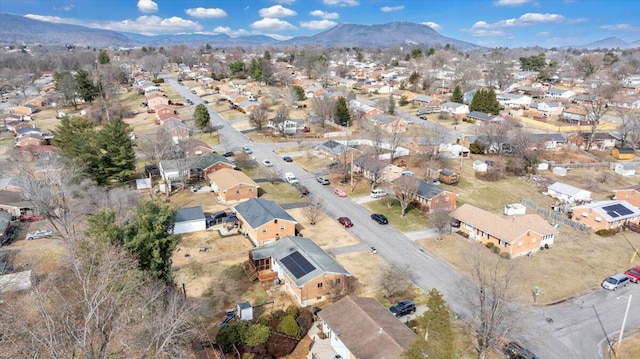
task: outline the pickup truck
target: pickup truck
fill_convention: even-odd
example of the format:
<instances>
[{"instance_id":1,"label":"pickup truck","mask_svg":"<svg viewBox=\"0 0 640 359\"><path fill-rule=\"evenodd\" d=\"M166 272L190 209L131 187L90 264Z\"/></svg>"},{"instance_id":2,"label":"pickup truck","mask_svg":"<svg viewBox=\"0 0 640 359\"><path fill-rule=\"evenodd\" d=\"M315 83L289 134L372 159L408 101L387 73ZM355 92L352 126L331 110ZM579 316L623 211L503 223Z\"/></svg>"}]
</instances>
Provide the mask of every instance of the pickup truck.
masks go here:
<instances>
[{"instance_id":1,"label":"pickup truck","mask_svg":"<svg viewBox=\"0 0 640 359\"><path fill-rule=\"evenodd\" d=\"M290 184L298 183L299 182L297 178L293 173L289 172L288 171L285 175L285 180Z\"/></svg>"}]
</instances>

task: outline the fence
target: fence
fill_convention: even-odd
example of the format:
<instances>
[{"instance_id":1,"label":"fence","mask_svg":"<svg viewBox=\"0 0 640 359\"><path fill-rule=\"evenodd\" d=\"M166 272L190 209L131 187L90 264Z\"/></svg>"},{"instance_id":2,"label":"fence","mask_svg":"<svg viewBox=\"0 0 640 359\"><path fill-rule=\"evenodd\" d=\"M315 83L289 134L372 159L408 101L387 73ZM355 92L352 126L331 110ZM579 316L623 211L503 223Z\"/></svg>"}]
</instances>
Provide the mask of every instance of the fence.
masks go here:
<instances>
[{"instance_id":1,"label":"fence","mask_svg":"<svg viewBox=\"0 0 640 359\"><path fill-rule=\"evenodd\" d=\"M573 221L563 215L563 214L540 206L536 203L528 199L522 198L521 201L522 204L533 209L543 216L552 220L557 223L561 223L570 226L579 230L585 233L589 231L589 227L584 224Z\"/></svg>"},{"instance_id":2,"label":"fence","mask_svg":"<svg viewBox=\"0 0 640 359\"><path fill-rule=\"evenodd\" d=\"M580 168L604 168L613 169L615 162L605 162L583 163L560 163L550 162L549 165L550 167L554 167L575 168L573 169Z\"/></svg>"}]
</instances>

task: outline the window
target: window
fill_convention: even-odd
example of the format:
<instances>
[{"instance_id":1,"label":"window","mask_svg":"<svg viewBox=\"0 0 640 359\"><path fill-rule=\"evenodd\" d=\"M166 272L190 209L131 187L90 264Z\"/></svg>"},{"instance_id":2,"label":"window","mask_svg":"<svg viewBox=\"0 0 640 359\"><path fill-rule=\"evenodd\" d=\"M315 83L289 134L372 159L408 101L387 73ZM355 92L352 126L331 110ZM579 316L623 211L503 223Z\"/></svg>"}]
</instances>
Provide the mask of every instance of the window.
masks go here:
<instances>
[{"instance_id":1,"label":"window","mask_svg":"<svg viewBox=\"0 0 640 359\"><path fill-rule=\"evenodd\" d=\"M240 192L240 190L236 190L236 194L239 194Z\"/></svg>"},{"instance_id":2,"label":"window","mask_svg":"<svg viewBox=\"0 0 640 359\"><path fill-rule=\"evenodd\" d=\"M465 223L464 225L465 229L469 230L473 230L473 226L469 224Z\"/></svg>"},{"instance_id":3,"label":"window","mask_svg":"<svg viewBox=\"0 0 640 359\"><path fill-rule=\"evenodd\" d=\"M285 229L285 225L281 225L280 229L283 230Z\"/></svg>"},{"instance_id":4,"label":"window","mask_svg":"<svg viewBox=\"0 0 640 359\"><path fill-rule=\"evenodd\" d=\"M482 236L486 239L490 238L489 237L489 234L485 232L483 232Z\"/></svg>"},{"instance_id":5,"label":"window","mask_svg":"<svg viewBox=\"0 0 640 359\"><path fill-rule=\"evenodd\" d=\"M262 231L262 233L267 233L267 228L263 228Z\"/></svg>"},{"instance_id":6,"label":"window","mask_svg":"<svg viewBox=\"0 0 640 359\"><path fill-rule=\"evenodd\" d=\"M323 288L323 284L324 283L320 282L317 284L317 288Z\"/></svg>"},{"instance_id":7,"label":"window","mask_svg":"<svg viewBox=\"0 0 640 359\"><path fill-rule=\"evenodd\" d=\"M253 188L249 188L249 191L250 193L253 192Z\"/></svg>"},{"instance_id":8,"label":"window","mask_svg":"<svg viewBox=\"0 0 640 359\"><path fill-rule=\"evenodd\" d=\"M336 284L340 284L341 282L341 278L337 278L336 280Z\"/></svg>"},{"instance_id":9,"label":"window","mask_svg":"<svg viewBox=\"0 0 640 359\"><path fill-rule=\"evenodd\" d=\"M536 243L536 239L537 240L535 236L533 239L532 237L532 243Z\"/></svg>"},{"instance_id":10,"label":"window","mask_svg":"<svg viewBox=\"0 0 640 359\"><path fill-rule=\"evenodd\" d=\"M519 241L518 243L518 247L522 247L523 244L522 241Z\"/></svg>"}]
</instances>

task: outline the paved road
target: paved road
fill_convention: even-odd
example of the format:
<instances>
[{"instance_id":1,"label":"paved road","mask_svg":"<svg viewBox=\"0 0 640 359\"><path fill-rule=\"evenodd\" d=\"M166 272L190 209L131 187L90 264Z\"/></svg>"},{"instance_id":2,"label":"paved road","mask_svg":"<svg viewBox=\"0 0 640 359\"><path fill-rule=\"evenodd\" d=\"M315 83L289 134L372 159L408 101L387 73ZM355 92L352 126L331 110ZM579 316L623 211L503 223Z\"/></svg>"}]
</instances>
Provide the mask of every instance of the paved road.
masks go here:
<instances>
[{"instance_id":1,"label":"paved road","mask_svg":"<svg viewBox=\"0 0 640 359\"><path fill-rule=\"evenodd\" d=\"M330 186L323 186L315 181L315 175L302 169L295 164L282 161L272 152L277 144L261 143L252 143L241 133L233 128L208 106L212 122L229 143L231 148L250 144L258 161L269 159L275 165L271 168L279 173L292 172L311 192L310 197L323 203L327 214L332 218L348 215L354 223L354 227L347 229L366 247L375 247L382 258L393 266L410 268L414 275L414 283L426 292L435 287L442 293L453 311L462 316L469 316L470 301L460 291L461 283L470 283L470 279L464 276L447 264L421 248L411 238L387 225L379 225L370 219L370 212L349 198L340 198L333 194ZM602 359L602 348L607 339L616 339L620 329L626 304L626 298L615 299L632 293L636 301L640 299L640 285L633 285L615 292L600 290L562 304L546 307L522 306L521 334L515 337L543 359ZM200 98L172 79L164 77L166 81L183 96L192 100L196 104L203 102ZM640 327L640 311L632 309L629 314L626 331Z\"/></svg>"}]
</instances>

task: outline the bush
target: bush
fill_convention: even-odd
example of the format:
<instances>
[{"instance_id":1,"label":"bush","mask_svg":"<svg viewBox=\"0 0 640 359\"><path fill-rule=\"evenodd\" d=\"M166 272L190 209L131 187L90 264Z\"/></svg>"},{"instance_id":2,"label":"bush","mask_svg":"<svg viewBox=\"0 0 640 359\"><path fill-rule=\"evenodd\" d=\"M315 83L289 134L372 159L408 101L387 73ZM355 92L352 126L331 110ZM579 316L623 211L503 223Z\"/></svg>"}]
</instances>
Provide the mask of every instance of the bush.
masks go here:
<instances>
[{"instance_id":1,"label":"bush","mask_svg":"<svg viewBox=\"0 0 640 359\"><path fill-rule=\"evenodd\" d=\"M502 252L501 254L500 252L500 257L506 259L511 259L511 257L510 253L506 252Z\"/></svg>"},{"instance_id":2,"label":"bush","mask_svg":"<svg viewBox=\"0 0 640 359\"><path fill-rule=\"evenodd\" d=\"M226 325L220 329L216 336L216 341L220 347L223 352L227 353L232 351L234 345L239 345L241 342L241 338L239 334L235 325Z\"/></svg>"},{"instance_id":3,"label":"bush","mask_svg":"<svg viewBox=\"0 0 640 359\"><path fill-rule=\"evenodd\" d=\"M485 245L486 247L490 249L494 247L496 245L492 242L487 242Z\"/></svg>"},{"instance_id":4,"label":"bush","mask_svg":"<svg viewBox=\"0 0 640 359\"><path fill-rule=\"evenodd\" d=\"M163 83L165 82L164 78L156 78L151 81L156 84Z\"/></svg>"},{"instance_id":5,"label":"bush","mask_svg":"<svg viewBox=\"0 0 640 359\"><path fill-rule=\"evenodd\" d=\"M268 326L259 324L250 324L246 329L246 330L240 333L242 337L242 341L249 346L253 347L258 345L267 343L270 336L270 329Z\"/></svg>"},{"instance_id":6,"label":"bush","mask_svg":"<svg viewBox=\"0 0 640 359\"><path fill-rule=\"evenodd\" d=\"M496 254L500 253L500 248L496 246L493 246L491 249L492 252Z\"/></svg>"},{"instance_id":7,"label":"bush","mask_svg":"<svg viewBox=\"0 0 640 359\"><path fill-rule=\"evenodd\" d=\"M281 333L293 337L298 338L299 332L300 332L300 328L296 322L294 315L285 315L277 326L276 330Z\"/></svg>"},{"instance_id":8,"label":"bush","mask_svg":"<svg viewBox=\"0 0 640 359\"><path fill-rule=\"evenodd\" d=\"M307 309L302 309L296 319L296 323L299 325L300 329L300 337L304 337L313 324L314 320L313 314Z\"/></svg>"},{"instance_id":9,"label":"bush","mask_svg":"<svg viewBox=\"0 0 640 359\"><path fill-rule=\"evenodd\" d=\"M290 305L286 310L286 313L295 317L299 317L298 316L300 312L300 308L298 306L294 305Z\"/></svg>"},{"instance_id":10,"label":"bush","mask_svg":"<svg viewBox=\"0 0 640 359\"><path fill-rule=\"evenodd\" d=\"M596 234L603 237L608 237L612 235L611 231L606 229L603 229L596 231Z\"/></svg>"}]
</instances>

